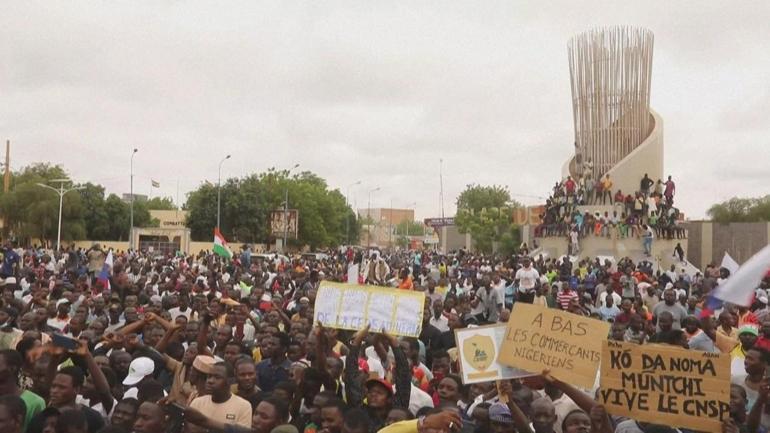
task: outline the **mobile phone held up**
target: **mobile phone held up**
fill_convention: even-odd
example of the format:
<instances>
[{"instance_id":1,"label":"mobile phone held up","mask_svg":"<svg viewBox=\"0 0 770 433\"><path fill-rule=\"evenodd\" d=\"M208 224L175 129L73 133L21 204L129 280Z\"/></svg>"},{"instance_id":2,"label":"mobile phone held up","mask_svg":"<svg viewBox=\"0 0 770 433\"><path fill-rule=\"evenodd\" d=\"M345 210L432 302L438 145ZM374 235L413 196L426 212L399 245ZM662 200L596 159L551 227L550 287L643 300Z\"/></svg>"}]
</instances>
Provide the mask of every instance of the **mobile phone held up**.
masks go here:
<instances>
[{"instance_id":1,"label":"mobile phone held up","mask_svg":"<svg viewBox=\"0 0 770 433\"><path fill-rule=\"evenodd\" d=\"M56 346L61 347L69 351L75 351L78 347L78 341L74 339L65 336L61 334L54 333L51 335L52 343Z\"/></svg>"}]
</instances>

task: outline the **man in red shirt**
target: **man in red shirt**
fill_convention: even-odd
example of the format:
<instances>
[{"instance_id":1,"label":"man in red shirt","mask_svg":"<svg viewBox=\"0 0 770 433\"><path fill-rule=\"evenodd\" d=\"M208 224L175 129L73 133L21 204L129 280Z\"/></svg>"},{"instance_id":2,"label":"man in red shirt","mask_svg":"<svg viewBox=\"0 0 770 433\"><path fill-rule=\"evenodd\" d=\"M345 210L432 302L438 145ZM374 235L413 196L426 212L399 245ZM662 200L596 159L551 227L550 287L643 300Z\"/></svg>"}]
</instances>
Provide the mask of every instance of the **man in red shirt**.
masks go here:
<instances>
[{"instance_id":1,"label":"man in red shirt","mask_svg":"<svg viewBox=\"0 0 770 433\"><path fill-rule=\"evenodd\" d=\"M569 176L568 175L567 179L564 184L566 191L566 192L568 196L574 195L576 185L573 179Z\"/></svg>"}]
</instances>

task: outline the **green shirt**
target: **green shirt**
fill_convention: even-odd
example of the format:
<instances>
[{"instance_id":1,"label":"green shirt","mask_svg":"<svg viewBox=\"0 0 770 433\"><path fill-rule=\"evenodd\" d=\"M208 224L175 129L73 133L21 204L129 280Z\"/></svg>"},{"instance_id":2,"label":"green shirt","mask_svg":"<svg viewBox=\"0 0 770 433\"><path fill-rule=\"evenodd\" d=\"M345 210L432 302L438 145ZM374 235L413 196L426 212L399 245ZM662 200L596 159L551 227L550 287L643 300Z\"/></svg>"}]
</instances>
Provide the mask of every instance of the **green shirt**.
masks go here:
<instances>
[{"instance_id":1,"label":"green shirt","mask_svg":"<svg viewBox=\"0 0 770 433\"><path fill-rule=\"evenodd\" d=\"M46 406L44 399L29 390L24 390L20 396L20 398L24 401L26 408L26 414L24 424L22 431L26 431L27 428L31 420L39 413L44 410Z\"/></svg>"}]
</instances>

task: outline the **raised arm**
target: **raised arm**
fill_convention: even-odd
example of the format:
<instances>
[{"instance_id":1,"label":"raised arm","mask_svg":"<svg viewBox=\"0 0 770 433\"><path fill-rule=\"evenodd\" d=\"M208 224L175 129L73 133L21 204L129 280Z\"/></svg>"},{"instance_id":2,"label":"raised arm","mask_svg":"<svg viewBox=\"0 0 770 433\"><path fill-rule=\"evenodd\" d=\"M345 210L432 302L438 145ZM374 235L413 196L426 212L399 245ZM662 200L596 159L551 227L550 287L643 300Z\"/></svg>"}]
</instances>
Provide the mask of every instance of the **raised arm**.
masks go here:
<instances>
[{"instance_id":1,"label":"raised arm","mask_svg":"<svg viewBox=\"0 0 770 433\"><path fill-rule=\"evenodd\" d=\"M598 403L587 394L581 391L569 384L561 381L553 377L550 373L550 369L545 369L542 373L543 378L549 383L559 389L565 394L572 399L575 404L581 409L587 413L591 414L591 409L598 404Z\"/></svg>"},{"instance_id":2,"label":"raised arm","mask_svg":"<svg viewBox=\"0 0 770 433\"><path fill-rule=\"evenodd\" d=\"M96 363L92 354L89 349L87 340L80 339L78 347L74 353L84 360L88 371L91 377L94 387L97 392L105 410L108 414L111 411L114 403L114 399L108 382L104 374L101 369Z\"/></svg>"},{"instance_id":3,"label":"raised arm","mask_svg":"<svg viewBox=\"0 0 770 433\"><path fill-rule=\"evenodd\" d=\"M411 391L411 368L408 360L399 343L398 339L394 336L388 334L383 330L382 334L383 338L387 341L393 351L395 362L395 375L394 380L396 387L396 393L393 405L407 410L409 407Z\"/></svg>"},{"instance_id":4,"label":"raised arm","mask_svg":"<svg viewBox=\"0 0 770 433\"><path fill-rule=\"evenodd\" d=\"M516 428L519 433L533 433L530 427L530 420L521 410L517 404L516 405L513 399L513 389L510 380L501 380L499 388L500 394L505 396L507 401L506 403L511 413Z\"/></svg>"},{"instance_id":5,"label":"raised arm","mask_svg":"<svg viewBox=\"0 0 770 433\"><path fill-rule=\"evenodd\" d=\"M181 330L181 326L175 323L176 324L172 324L170 328L166 328L166 332L160 341L156 344L155 349L159 352L165 357L168 357L165 353L166 348L168 344L175 335Z\"/></svg>"},{"instance_id":6,"label":"raised arm","mask_svg":"<svg viewBox=\"0 0 770 433\"><path fill-rule=\"evenodd\" d=\"M358 407L363 404L364 392L363 388L359 379L360 370L358 364L358 359L361 348L361 344L368 334L369 328L368 324L364 329L357 331L353 338L350 349L345 361L344 373L345 389L347 398L347 402L350 407Z\"/></svg>"}]
</instances>

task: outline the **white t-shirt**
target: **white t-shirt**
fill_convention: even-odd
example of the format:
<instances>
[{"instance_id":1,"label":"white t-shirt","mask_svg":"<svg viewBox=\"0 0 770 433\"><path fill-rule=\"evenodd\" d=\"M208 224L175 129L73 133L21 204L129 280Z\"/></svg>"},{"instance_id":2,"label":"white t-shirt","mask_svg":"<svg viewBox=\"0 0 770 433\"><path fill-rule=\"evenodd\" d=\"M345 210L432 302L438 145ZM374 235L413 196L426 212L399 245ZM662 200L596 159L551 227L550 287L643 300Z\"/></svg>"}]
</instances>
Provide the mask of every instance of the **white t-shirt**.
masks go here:
<instances>
[{"instance_id":1,"label":"white t-shirt","mask_svg":"<svg viewBox=\"0 0 770 433\"><path fill-rule=\"evenodd\" d=\"M532 290L535 286L539 278L539 274L537 270L533 268L520 268L516 273L515 278L519 280L520 286L520 292L526 292Z\"/></svg>"}]
</instances>

